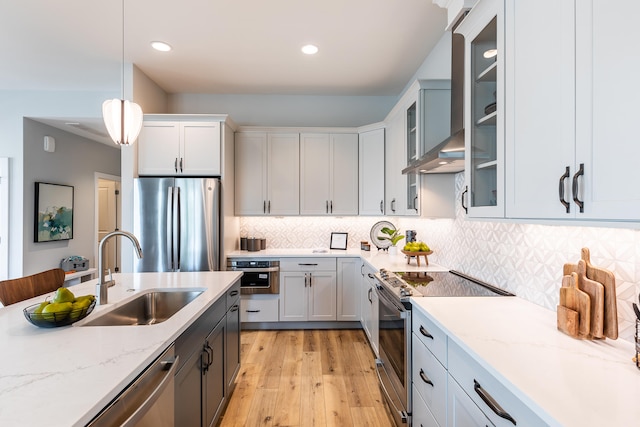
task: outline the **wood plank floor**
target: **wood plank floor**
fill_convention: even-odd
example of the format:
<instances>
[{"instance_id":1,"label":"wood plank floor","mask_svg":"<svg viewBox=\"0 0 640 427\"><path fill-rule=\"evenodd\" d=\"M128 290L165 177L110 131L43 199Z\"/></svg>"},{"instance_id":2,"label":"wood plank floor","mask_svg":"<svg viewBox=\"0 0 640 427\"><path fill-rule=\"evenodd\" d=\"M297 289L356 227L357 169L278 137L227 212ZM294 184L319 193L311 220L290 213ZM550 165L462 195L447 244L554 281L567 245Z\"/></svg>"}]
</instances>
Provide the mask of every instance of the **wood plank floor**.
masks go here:
<instances>
[{"instance_id":1,"label":"wood plank floor","mask_svg":"<svg viewBox=\"0 0 640 427\"><path fill-rule=\"evenodd\" d=\"M220 427L286 426L290 427L327 426L346 427L350 426L387 427L392 425L378 385L373 354L362 330L288 330L262 331L243 331L241 335L241 367L234 392L219 424Z\"/></svg>"}]
</instances>

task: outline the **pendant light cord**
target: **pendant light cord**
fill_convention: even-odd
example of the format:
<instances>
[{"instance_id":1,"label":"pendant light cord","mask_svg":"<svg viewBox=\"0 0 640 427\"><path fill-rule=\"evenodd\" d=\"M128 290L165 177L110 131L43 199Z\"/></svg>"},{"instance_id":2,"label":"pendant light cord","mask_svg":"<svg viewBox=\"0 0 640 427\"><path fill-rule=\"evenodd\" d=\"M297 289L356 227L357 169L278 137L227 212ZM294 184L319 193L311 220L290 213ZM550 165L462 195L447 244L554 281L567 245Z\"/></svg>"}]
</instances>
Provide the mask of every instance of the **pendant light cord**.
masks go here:
<instances>
[{"instance_id":1,"label":"pendant light cord","mask_svg":"<svg viewBox=\"0 0 640 427\"><path fill-rule=\"evenodd\" d=\"M125 77L125 0L122 0L122 41L121 39L122 45L122 57L121 86L122 98L124 101L125 97L124 89L125 85L124 81Z\"/></svg>"}]
</instances>

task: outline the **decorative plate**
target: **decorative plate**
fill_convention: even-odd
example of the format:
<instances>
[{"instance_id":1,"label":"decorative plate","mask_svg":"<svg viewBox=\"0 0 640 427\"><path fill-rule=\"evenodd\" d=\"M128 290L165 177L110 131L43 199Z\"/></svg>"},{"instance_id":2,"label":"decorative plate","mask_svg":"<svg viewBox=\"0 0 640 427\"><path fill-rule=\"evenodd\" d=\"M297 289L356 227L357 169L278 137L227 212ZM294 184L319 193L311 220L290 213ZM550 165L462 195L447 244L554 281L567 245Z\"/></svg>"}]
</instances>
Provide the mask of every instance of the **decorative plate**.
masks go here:
<instances>
[{"instance_id":1,"label":"decorative plate","mask_svg":"<svg viewBox=\"0 0 640 427\"><path fill-rule=\"evenodd\" d=\"M381 234L381 230L386 227L390 228L395 230L396 228L393 224L387 221L381 221L373 225L370 232L370 237L373 244L379 249L386 249L391 245L391 241L387 239L380 239L379 237Z\"/></svg>"}]
</instances>

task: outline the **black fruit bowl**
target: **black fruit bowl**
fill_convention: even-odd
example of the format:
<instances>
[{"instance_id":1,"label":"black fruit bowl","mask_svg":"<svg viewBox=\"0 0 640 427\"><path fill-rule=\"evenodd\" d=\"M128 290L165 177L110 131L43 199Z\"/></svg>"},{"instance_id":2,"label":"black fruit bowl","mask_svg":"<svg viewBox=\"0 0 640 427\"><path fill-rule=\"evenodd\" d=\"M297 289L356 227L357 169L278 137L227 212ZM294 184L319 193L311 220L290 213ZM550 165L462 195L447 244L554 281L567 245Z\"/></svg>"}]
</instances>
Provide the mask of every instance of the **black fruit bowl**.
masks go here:
<instances>
[{"instance_id":1,"label":"black fruit bowl","mask_svg":"<svg viewBox=\"0 0 640 427\"><path fill-rule=\"evenodd\" d=\"M97 301L93 300L89 306L71 311L66 313L33 313L40 305L40 303L26 307L23 311L25 318L31 323L36 326L46 328L52 328L70 325L84 318L93 311Z\"/></svg>"}]
</instances>

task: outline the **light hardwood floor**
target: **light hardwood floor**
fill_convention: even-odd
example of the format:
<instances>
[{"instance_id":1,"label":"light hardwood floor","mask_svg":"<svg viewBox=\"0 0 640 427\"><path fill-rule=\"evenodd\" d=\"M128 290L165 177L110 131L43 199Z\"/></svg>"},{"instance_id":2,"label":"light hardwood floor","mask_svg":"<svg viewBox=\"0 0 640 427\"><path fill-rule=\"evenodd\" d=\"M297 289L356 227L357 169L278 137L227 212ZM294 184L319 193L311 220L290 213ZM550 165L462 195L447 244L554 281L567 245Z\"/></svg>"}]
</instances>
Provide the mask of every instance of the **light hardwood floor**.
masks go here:
<instances>
[{"instance_id":1,"label":"light hardwood floor","mask_svg":"<svg viewBox=\"0 0 640 427\"><path fill-rule=\"evenodd\" d=\"M362 330L281 330L277 331L243 331L241 335L241 368L236 381L236 388L218 426L224 427L237 426L249 427L258 426L340 426L373 426L388 427L392 425L378 385L373 354Z\"/></svg>"}]
</instances>

